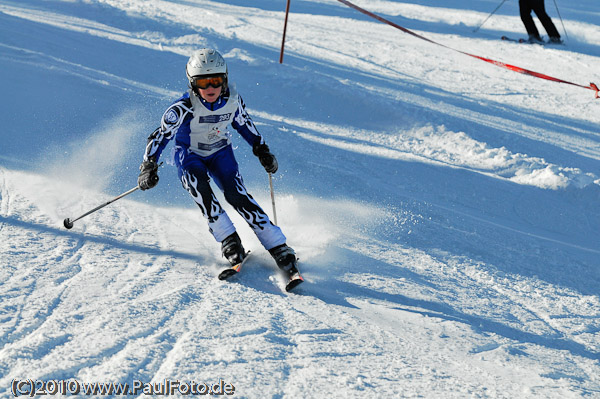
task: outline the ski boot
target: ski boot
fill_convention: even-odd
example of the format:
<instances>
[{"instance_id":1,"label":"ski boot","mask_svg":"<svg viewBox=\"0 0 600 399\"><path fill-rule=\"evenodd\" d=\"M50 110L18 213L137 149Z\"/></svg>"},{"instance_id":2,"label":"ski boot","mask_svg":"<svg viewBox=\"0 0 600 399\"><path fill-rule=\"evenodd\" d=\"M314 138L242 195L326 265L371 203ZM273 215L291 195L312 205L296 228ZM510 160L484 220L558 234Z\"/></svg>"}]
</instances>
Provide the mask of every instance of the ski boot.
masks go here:
<instances>
[{"instance_id":1,"label":"ski boot","mask_svg":"<svg viewBox=\"0 0 600 399\"><path fill-rule=\"evenodd\" d=\"M538 35L536 35L530 34L528 39L527 42L531 44L544 44L544 42L540 36Z\"/></svg>"},{"instance_id":2,"label":"ski boot","mask_svg":"<svg viewBox=\"0 0 600 399\"><path fill-rule=\"evenodd\" d=\"M269 250L269 252L274 259L278 267L284 272L289 275L290 275L298 271L297 268L297 259L295 255L295 251L290 247L285 244L283 244Z\"/></svg>"},{"instance_id":3,"label":"ski boot","mask_svg":"<svg viewBox=\"0 0 600 399\"><path fill-rule=\"evenodd\" d=\"M564 41L559 37L550 37L549 39L549 43L552 44L556 44L560 45L564 44Z\"/></svg>"},{"instance_id":4,"label":"ski boot","mask_svg":"<svg viewBox=\"0 0 600 399\"><path fill-rule=\"evenodd\" d=\"M289 291L304 281L297 267L297 260L294 250L285 244L269 249L269 252L276 262L277 265L285 275L287 279L285 287L286 291Z\"/></svg>"},{"instance_id":5,"label":"ski boot","mask_svg":"<svg viewBox=\"0 0 600 399\"><path fill-rule=\"evenodd\" d=\"M241 242L241 240L236 231L234 233L225 238L222 242L222 246L221 247L223 256L227 259L232 266L240 264L244 259L246 254Z\"/></svg>"}]
</instances>

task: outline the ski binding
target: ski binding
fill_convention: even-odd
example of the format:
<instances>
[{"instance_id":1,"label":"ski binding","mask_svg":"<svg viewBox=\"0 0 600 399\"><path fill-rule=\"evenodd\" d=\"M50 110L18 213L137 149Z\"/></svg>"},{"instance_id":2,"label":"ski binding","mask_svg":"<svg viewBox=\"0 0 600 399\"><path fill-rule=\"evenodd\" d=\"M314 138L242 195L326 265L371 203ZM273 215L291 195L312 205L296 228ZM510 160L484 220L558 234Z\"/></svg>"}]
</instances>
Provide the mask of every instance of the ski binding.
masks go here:
<instances>
[{"instance_id":1,"label":"ski binding","mask_svg":"<svg viewBox=\"0 0 600 399\"><path fill-rule=\"evenodd\" d=\"M286 293L287 292L289 292L303 282L304 280L300 273L299 272L295 272L290 276L288 281L285 286Z\"/></svg>"},{"instance_id":2,"label":"ski binding","mask_svg":"<svg viewBox=\"0 0 600 399\"><path fill-rule=\"evenodd\" d=\"M246 261L249 257L250 253L250 251L248 251L245 256L243 260L241 262L234 265L221 271L218 276L219 281L220 280L225 280L237 274L241 271L242 267Z\"/></svg>"}]
</instances>

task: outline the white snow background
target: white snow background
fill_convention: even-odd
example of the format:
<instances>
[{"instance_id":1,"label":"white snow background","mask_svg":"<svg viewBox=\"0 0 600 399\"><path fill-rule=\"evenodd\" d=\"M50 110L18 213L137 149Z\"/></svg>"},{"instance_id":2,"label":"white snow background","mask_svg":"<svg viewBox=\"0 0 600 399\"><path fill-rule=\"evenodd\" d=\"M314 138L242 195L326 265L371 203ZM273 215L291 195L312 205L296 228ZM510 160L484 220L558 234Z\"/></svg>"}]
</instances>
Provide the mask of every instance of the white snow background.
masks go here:
<instances>
[{"instance_id":1,"label":"white snow background","mask_svg":"<svg viewBox=\"0 0 600 399\"><path fill-rule=\"evenodd\" d=\"M70 0L1 0L0 5L0 367L0 398L10 398L13 379L119 383L181 381L232 383L239 398L600 398L600 104L592 91L522 75L415 38L332 0L292 0L283 65L278 63L286 0ZM185 65L191 51L203 47L216 47L228 60L230 75L281 167L274 177L278 222L300 259L306 282L294 293L284 293L274 263L242 219L226 205L245 244L254 254L236 280L222 283L215 277L224 262L199 210L178 181L174 166L163 165L156 189L136 192L76 222L71 231L62 226L63 218L73 218L135 186L145 143L167 106L186 90ZM501 41L500 36L524 37L517 1L507 1L477 32L473 32L498 4L500 0L355 0L356 4L444 45L584 85L600 81L600 6L596 0L557 1L564 28L551 0L545 6L565 39L566 46L540 46ZM236 154L249 192L272 215L267 175L240 136L235 137Z\"/></svg>"}]
</instances>

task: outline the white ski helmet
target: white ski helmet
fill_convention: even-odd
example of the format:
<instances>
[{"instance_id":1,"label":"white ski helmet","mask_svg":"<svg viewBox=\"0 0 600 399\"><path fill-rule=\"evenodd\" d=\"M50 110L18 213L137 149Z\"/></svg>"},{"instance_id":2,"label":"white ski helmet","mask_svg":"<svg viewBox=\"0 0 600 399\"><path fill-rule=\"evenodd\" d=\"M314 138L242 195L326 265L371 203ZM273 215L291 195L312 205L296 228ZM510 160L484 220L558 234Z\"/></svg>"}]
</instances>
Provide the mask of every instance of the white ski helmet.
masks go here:
<instances>
[{"instance_id":1,"label":"white ski helmet","mask_svg":"<svg viewBox=\"0 0 600 399\"><path fill-rule=\"evenodd\" d=\"M213 49L204 48L194 52L189 59L186 66L186 74L191 88L192 78L198 76L209 75L224 74L227 78L227 66L225 61L219 52Z\"/></svg>"}]
</instances>

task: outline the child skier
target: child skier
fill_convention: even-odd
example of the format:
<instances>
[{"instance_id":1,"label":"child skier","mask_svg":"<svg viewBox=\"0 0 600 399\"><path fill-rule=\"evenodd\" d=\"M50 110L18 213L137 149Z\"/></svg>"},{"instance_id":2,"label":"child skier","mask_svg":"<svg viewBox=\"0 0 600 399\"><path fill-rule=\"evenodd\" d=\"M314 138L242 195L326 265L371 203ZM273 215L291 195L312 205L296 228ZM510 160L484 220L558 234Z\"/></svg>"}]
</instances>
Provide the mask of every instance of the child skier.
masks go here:
<instances>
[{"instance_id":1,"label":"child skier","mask_svg":"<svg viewBox=\"0 0 600 399\"><path fill-rule=\"evenodd\" d=\"M221 243L222 253L232 266L240 264L246 255L244 248L233 224L215 196L210 184L211 178L222 191L226 200L243 217L282 270L291 278L297 274L297 261L294 250L286 245L286 238L279 227L273 224L265 212L246 190L235 159L228 128L233 127L248 143L264 168L269 173L275 173L279 167L277 161L246 111L244 103L236 90L235 85L229 82L226 62L217 50L205 48L194 52L187 62L186 68L189 90L167 108L162 118L161 125L149 137L138 179L140 189L145 190L154 187L158 182L158 160L169 140L175 139L174 158L180 180L201 210L208 222L209 230L217 241Z\"/></svg>"}]
</instances>

